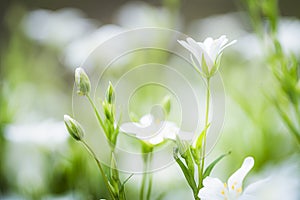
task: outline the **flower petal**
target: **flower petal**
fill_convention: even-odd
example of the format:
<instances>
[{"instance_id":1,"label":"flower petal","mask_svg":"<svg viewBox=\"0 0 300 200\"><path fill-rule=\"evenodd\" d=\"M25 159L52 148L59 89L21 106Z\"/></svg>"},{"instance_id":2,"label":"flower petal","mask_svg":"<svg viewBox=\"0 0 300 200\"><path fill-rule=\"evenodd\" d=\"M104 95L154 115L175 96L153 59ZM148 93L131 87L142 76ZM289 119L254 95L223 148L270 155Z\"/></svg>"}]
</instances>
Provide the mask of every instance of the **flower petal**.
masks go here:
<instances>
[{"instance_id":1,"label":"flower petal","mask_svg":"<svg viewBox=\"0 0 300 200\"><path fill-rule=\"evenodd\" d=\"M213 66L213 61L208 53L207 49L208 47L204 46L206 45L202 43L198 43L191 38L188 38L187 40L190 45L198 52L198 56L195 56L199 63L202 64L202 53L204 56L205 62L208 67L209 72ZM205 40L209 41L206 43L210 43L210 39L208 38Z\"/></svg>"},{"instance_id":2,"label":"flower petal","mask_svg":"<svg viewBox=\"0 0 300 200\"><path fill-rule=\"evenodd\" d=\"M194 56L197 60L199 64L200 68L201 66L202 61L201 58L202 60L202 55L204 52L205 51L204 48L200 48L197 42L191 38L187 38L187 41L188 43L194 51L192 52Z\"/></svg>"},{"instance_id":3,"label":"flower petal","mask_svg":"<svg viewBox=\"0 0 300 200\"><path fill-rule=\"evenodd\" d=\"M147 140L145 141L147 141L153 145L156 145L163 142L164 140L164 139L161 135L157 135Z\"/></svg>"},{"instance_id":4,"label":"flower petal","mask_svg":"<svg viewBox=\"0 0 300 200\"><path fill-rule=\"evenodd\" d=\"M258 192L260 192L264 185L268 185L268 181L271 179L265 178L267 179L263 179L253 183L246 187L246 189L244 191L245 196L246 194L249 195L255 195L253 196L257 195Z\"/></svg>"},{"instance_id":5,"label":"flower petal","mask_svg":"<svg viewBox=\"0 0 300 200\"><path fill-rule=\"evenodd\" d=\"M139 123L131 122L127 122L129 123L125 123L120 126L120 131L131 134L137 134L139 133L141 129L141 125Z\"/></svg>"},{"instance_id":6,"label":"flower petal","mask_svg":"<svg viewBox=\"0 0 300 200\"><path fill-rule=\"evenodd\" d=\"M154 119L153 115L149 114L142 116L142 118L140 120L140 124L144 127L150 126L154 120Z\"/></svg>"},{"instance_id":7,"label":"flower petal","mask_svg":"<svg viewBox=\"0 0 300 200\"><path fill-rule=\"evenodd\" d=\"M234 191L238 190L242 188L242 184L245 177L252 168L254 165L254 159L251 157L246 157L244 161L240 169L239 169L233 174L231 176L228 180L228 185L229 191Z\"/></svg>"},{"instance_id":8,"label":"flower petal","mask_svg":"<svg viewBox=\"0 0 300 200\"><path fill-rule=\"evenodd\" d=\"M219 179L210 177L206 177L203 181L204 188L200 189L198 196L202 200L224 200L224 193L225 195L224 189L225 191L224 185Z\"/></svg>"},{"instance_id":9,"label":"flower petal","mask_svg":"<svg viewBox=\"0 0 300 200\"><path fill-rule=\"evenodd\" d=\"M220 38L215 40L211 45L209 53L211 58L215 63L216 61L216 60L218 56L221 52L222 46L224 46L228 41L228 40L225 35L222 35Z\"/></svg>"},{"instance_id":10,"label":"flower petal","mask_svg":"<svg viewBox=\"0 0 300 200\"><path fill-rule=\"evenodd\" d=\"M182 40L178 40L179 43L189 51L196 57L198 56L198 53L196 49L191 45L189 44L191 43ZM192 38L187 38L187 40L190 39Z\"/></svg>"},{"instance_id":11,"label":"flower petal","mask_svg":"<svg viewBox=\"0 0 300 200\"><path fill-rule=\"evenodd\" d=\"M179 129L175 123L166 121L161 122L161 124L162 127L160 131L161 132L160 135L161 135L165 138L172 139L172 140L176 140L176 135L178 134L179 130Z\"/></svg>"},{"instance_id":12,"label":"flower petal","mask_svg":"<svg viewBox=\"0 0 300 200\"><path fill-rule=\"evenodd\" d=\"M231 41L231 42L227 44L222 47L221 48L219 53L221 53L224 49L233 44L237 42L237 40L235 40Z\"/></svg>"}]
</instances>

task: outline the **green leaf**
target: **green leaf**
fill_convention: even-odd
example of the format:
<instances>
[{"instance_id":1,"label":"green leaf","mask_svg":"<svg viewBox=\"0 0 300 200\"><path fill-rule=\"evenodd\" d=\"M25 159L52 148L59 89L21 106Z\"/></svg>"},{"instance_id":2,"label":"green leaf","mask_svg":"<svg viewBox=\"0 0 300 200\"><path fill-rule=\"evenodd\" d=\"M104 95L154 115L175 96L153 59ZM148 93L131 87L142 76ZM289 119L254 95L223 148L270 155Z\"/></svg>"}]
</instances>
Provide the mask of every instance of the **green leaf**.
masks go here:
<instances>
[{"instance_id":1,"label":"green leaf","mask_svg":"<svg viewBox=\"0 0 300 200\"><path fill-rule=\"evenodd\" d=\"M194 163L192 157L192 155L190 149L189 150L188 148L187 153L186 155L188 155L184 158L188 168L190 172L191 176L194 176Z\"/></svg>"},{"instance_id":2,"label":"green leaf","mask_svg":"<svg viewBox=\"0 0 300 200\"><path fill-rule=\"evenodd\" d=\"M126 179L122 184L120 189L120 193L123 193L125 188L125 184L129 181L134 174L131 174L130 176L126 178Z\"/></svg>"},{"instance_id":3,"label":"green leaf","mask_svg":"<svg viewBox=\"0 0 300 200\"><path fill-rule=\"evenodd\" d=\"M193 177L188 169L178 156L175 156L175 153L174 156L176 162L177 162L181 169L189 185L193 191L195 193L197 190L196 181L195 183L194 177Z\"/></svg>"},{"instance_id":4,"label":"green leaf","mask_svg":"<svg viewBox=\"0 0 300 200\"><path fill-rule=\"evenodd\" d=\"M203 179L210 175L210 174L212 170L219 161L220 161L226 156L232 153L231 152L230 150L229 152L220 156L209 165L205 170L203 175Z\"/></svg>"}]
</instances>

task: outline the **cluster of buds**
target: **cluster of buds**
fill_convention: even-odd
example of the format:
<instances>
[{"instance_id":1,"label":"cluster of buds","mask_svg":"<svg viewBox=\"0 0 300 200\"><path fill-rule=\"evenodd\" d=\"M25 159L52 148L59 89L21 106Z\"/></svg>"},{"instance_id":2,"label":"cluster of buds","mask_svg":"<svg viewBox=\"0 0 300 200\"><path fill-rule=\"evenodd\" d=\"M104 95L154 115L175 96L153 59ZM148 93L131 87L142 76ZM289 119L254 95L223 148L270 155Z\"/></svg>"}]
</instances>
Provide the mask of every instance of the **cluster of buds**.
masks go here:
<instances>
[{"instance_id":1,"label":"cluster of buds","mask_svg":"<svg viewBox=\"0 0 300 200\"><path fill-rule=\"evenodd\" d=\"M105 118L104 121L104 123L106 135L114 147L116 145L116 141L119 131L118 124L116 123L115 116L115 94L113 86L110 81L106 92L105 99L106 100L102 101L102 106Z\"/></svg>"}]
</instances>

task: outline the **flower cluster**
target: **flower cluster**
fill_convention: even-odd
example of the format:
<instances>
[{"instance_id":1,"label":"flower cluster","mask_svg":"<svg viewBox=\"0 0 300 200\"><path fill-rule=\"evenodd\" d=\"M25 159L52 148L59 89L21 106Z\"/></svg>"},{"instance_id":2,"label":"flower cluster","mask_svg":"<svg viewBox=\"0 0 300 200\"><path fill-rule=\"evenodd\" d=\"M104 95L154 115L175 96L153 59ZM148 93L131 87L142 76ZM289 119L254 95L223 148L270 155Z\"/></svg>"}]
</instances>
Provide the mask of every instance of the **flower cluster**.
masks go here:
<instances>
[{"instance_id":1,"label":"flower cluster","mask_svg":"<svg viewBox=\"0 0 300 200\"><path fill-rule=\"evenodd\" d=\"M119 173L115 156L115 149L119 132L123 132L127 134L132 135L141 142L142 146L143 159L146 171L152 158L153 148L171 141L177 144L174 150L174 158L181 169L191 189L192 189L195 200L237 200L254 199L250 191L257 185L257 183L250 185L243 193L243 181L245 177L254 165L254 159L251 157L247 157L240 168L223 184L219 179L211 177L210 175L215 165L229 153L220 156L207 166L205 164L205 159L206 137L210 124L209 120L210 100L210 79L218 70L220 66L220 60L224 49L236 41L229 42L225 35L217 39L208 38L201 42L197 42L190 37L185 41L177 41L191 53L191 59L196 70L204 77L207 82L206 108L205 119L205 126L200 134L182 131L174 122L168 121L152 114L147 114L141 117L139 121L133 122L126 122L120 125L115 113L115 93L111 82L107 89L105 98L102 102L102 117L90 96L91 84L86 72L81 68L75 69L75 81L77 88L77 94L83 96L87 97L106 136L111 145L111 166L109 166L110 173L106 175L101 164L92 150L84 140L84 131L80 123L66 114L64 118L67 129L74 139L83 143L84 145L93 156L97 163L112 199L126 199L124 189L124 185L127 180L122 183L119 177ZM144 174L142 179L140 199L149 199L151 194L152 179L152 175ZM162 102L165 113L168 115L171 109L171 101L170 97L166 97Z\"/></svg>"}]
</instances>

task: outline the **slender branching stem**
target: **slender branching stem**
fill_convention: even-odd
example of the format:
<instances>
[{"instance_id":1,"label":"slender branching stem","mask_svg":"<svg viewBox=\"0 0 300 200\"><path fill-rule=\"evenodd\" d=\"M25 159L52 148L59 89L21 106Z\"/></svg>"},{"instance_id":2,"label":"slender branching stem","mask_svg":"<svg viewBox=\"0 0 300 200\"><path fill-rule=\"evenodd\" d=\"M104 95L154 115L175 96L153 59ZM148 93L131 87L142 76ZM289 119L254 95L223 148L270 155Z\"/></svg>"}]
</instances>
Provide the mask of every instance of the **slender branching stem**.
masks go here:
<instances>
[{"instance_id":1,"label":"slender branching stem","mask_svg":"<svg viewBox=\"0 0 300 200\"><path fill-rule=\"evenodd\" d=\"M100 115L96 106L93 101L89 95L86 95L86 96L90 103L93 108L94 111L96 115L97 119L101 126L104 131L106 130L106 129Z\"/></svg>"},{"instance_id":2,"label":"slender branching stem","mask_svg":"<svg viewBox=\"0 0 300 200\"><path fill-rule=\"evenodd\" d=\"M109 184L109 180L107 178L107 176L106 176L102 166L95 153L94 152L87 143L83 140L81 140L81 141L83 145L92 156L96 162L102 176L106 186L109 191L111 198L114 199L113 191L111 189Z\"/></svg>"}]
</instances>

